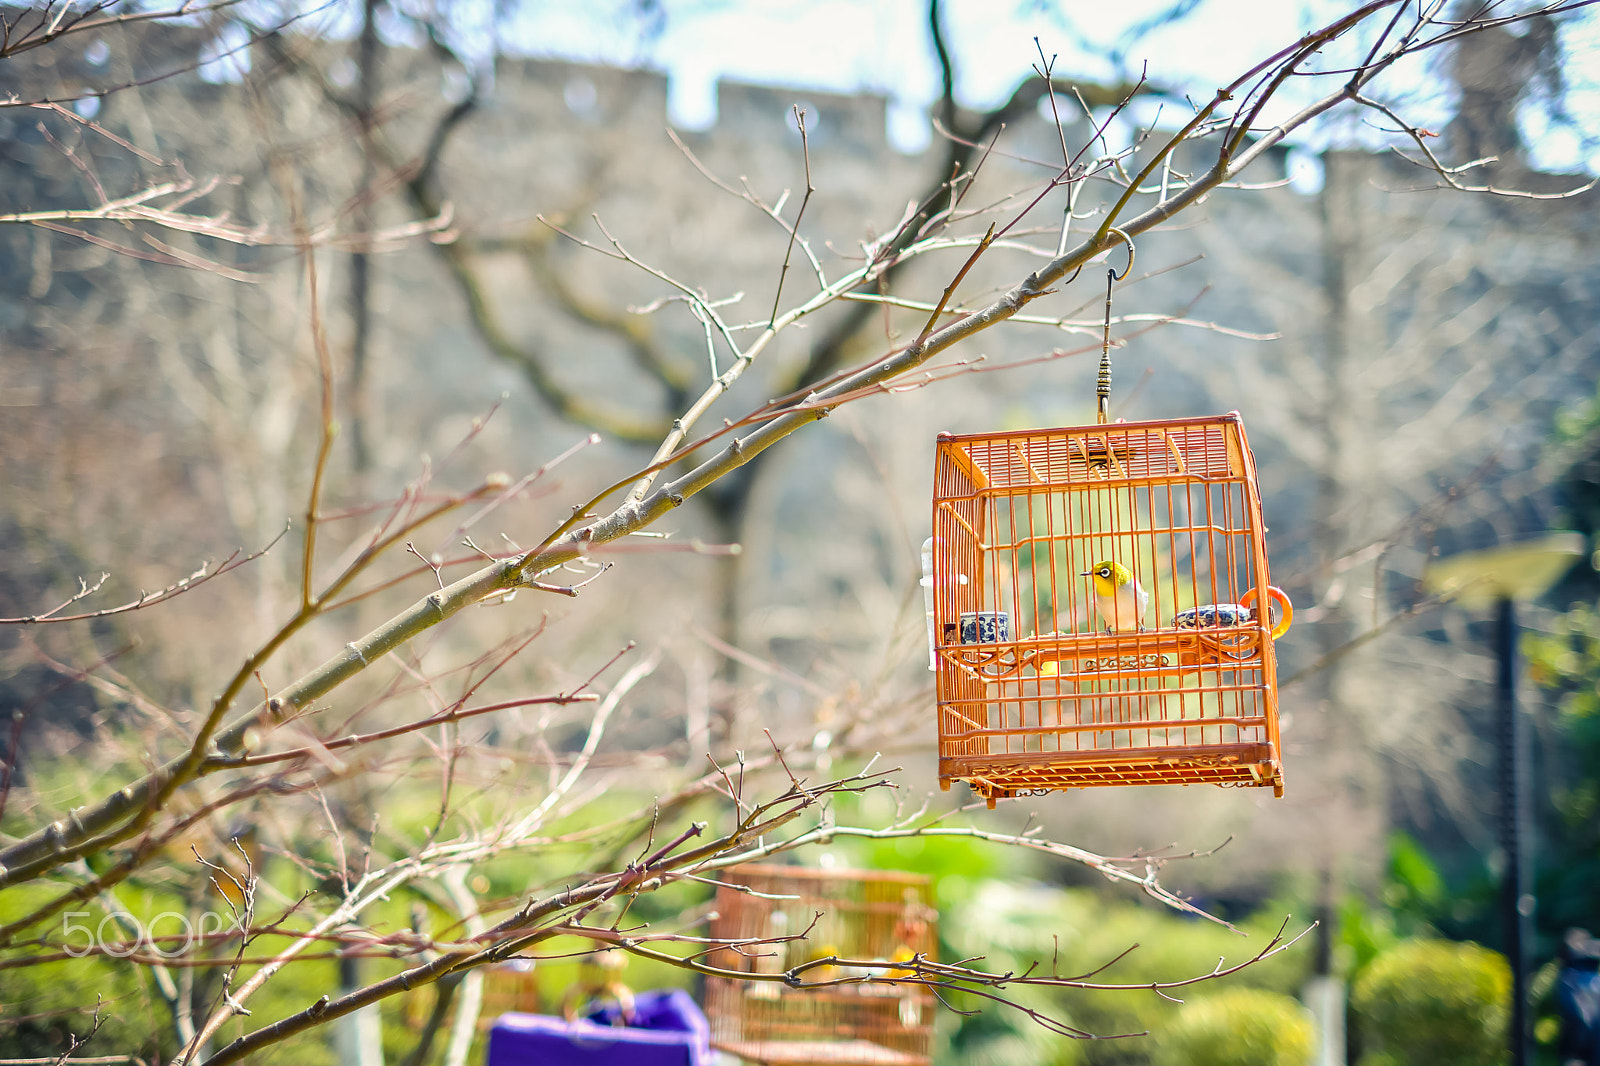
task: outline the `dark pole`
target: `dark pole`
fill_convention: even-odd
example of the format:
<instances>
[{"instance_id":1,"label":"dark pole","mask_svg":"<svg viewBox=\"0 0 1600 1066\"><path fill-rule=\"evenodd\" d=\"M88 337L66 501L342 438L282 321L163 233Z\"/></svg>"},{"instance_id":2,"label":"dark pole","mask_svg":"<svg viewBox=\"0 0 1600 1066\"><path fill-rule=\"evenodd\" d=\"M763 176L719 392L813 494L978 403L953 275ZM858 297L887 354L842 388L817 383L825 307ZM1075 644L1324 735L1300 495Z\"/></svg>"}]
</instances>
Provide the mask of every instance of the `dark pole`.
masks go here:
<instances>
[{"instance_id":1,"label":"dark pole","mask_svg":"<svg viewBox=\"0 0 1600 1066\"><path fill-rule=\"evenodd\" d=\"M1516 701L1516 621L1513 600L1503 595L1498 602L1496 643L1497 659L1497 703L1499 738L1498 778L1500 797L1500 834L1505 866L1502 873L1501 907L1504 947L1513 977L1509 1045L1513 1066L1528 1066L1525 965L1525 944L1531 931L1534 898L1528 891L1528 862L1524 847L1526 819L1524 791L1526 748Z\"/></svg>"}]
</instances>

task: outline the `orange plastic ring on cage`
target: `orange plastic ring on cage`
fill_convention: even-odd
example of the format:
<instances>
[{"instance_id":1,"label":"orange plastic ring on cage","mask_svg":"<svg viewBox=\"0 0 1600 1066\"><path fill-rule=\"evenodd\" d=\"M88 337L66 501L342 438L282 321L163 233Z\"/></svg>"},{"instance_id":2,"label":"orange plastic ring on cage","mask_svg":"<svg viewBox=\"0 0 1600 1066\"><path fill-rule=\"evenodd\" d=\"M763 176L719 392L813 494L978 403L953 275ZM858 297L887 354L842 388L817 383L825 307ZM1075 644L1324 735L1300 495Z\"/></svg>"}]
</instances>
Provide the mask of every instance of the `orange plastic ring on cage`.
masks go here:
<instances>
[{"instance_id":1,"label":"orange plastic ring on cage","mask_svg":"<svg viewBox=\"0 0 1600 1066\"><path fill-rule=\"evenodd\" d=\"M1270 634L1271 639L1276 640L1290 627L1294 614L1294 608L1287 594L1280 588L1273 586L1267 586L1268 597L1277 602L1281 607L1282 616ZM1240 603L1246 607L1253 607L1257 597L1258 589L1251 588L1241 596Z\"/></svg>"}]
</instances>

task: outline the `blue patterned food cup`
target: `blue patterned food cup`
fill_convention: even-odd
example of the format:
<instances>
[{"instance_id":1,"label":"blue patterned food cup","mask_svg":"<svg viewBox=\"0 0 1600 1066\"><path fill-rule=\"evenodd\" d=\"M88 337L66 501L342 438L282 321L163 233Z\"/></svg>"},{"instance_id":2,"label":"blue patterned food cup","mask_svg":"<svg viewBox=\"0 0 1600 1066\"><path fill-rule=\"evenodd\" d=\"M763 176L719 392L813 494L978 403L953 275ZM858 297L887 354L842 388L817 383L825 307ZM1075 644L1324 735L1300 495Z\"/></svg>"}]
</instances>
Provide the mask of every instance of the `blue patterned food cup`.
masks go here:
<instances>
[{"instance_id":1,"label":"blue patterned food cup","mask_svg":"<svg viewBox=\"0 0 1600 1066\"><path fill-rule=\"evenodd\" d=\"M964 612L959 615L959 632L960 642L964 644L1010 642L1009 624L1009 615L1004 612Z\"/></svg>"},{"instance_id":2,"label":"blue patterned food cup","mask_svg":"<svg viewBox=\"0 0 1600 1066\"><path fill-rule=\"evenodd\" d=\"M1255 620L1255 611L1249 607L1233 603L1201 605L1175 613L1171 624L1173 628L1186 629L1212 628L1247 625Z\"/></svg>"}]
</instances>

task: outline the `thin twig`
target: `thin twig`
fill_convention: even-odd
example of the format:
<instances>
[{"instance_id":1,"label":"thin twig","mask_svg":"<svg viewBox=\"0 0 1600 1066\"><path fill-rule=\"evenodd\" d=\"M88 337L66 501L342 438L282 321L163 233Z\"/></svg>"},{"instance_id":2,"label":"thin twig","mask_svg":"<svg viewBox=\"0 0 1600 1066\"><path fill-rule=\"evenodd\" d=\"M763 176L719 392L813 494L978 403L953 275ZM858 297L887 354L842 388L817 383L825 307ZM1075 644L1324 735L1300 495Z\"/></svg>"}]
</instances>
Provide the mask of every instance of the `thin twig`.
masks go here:
<instances>
[{"instance_id":1,"label":"thin twig","mask_svg":"<svg viewBox=\"0 0 1600 1066\"><path fill-rule=\"evenodd\" d=\"M789 239L782 265L768 324L770 330L776 323L780 307L783 285L788 272L800 225L810 200L815 190L812 181L807 131L805 123L806 112L795 104L792 110L801 140L806 187L800 206L790 230Z\"/></svg>"}]
</instances>

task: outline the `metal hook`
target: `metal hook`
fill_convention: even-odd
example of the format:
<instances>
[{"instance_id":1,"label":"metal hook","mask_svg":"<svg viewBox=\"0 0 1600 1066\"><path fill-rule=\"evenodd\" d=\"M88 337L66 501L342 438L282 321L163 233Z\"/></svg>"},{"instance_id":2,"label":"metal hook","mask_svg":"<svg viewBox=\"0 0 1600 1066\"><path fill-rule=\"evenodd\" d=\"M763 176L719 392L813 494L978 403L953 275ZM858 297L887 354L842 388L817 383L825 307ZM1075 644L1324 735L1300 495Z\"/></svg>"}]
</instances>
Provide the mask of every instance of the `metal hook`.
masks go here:
<instances>
[{"instance_id":1,"label":"metal hook","mask_svg":"<svg viewBox=\"0 0 1600 1066\"><path fill-rule=\"evenodd\" d=\"M1122 273L1113 275L1115 281L1123 281L1131 272L1135 258L1135 246L1130 236L1120 229L1114 226L1108 228L1108 232L1120 238L1126 244L1128 252L1128 264Z\"/></svg>"},{"instance_id":2,"label":"metal hook","mask_svg":"<svg viewBox=\"0 0 1600 1066\"><path fill-rule=\"evenodd\" d=\"M1119 237L1127 246L1129 257L1127 266L1120 275L1111 270L1112 280L1117 281L1124 280L1131 272L1135 256L1135 247L1131 237L1117 227L1109 227L1108 232ZM1060 283L1061 287L1071 284L1079 276L1085 264L1081 263L1071 276Z\"/></svg>"}]
</instances>

